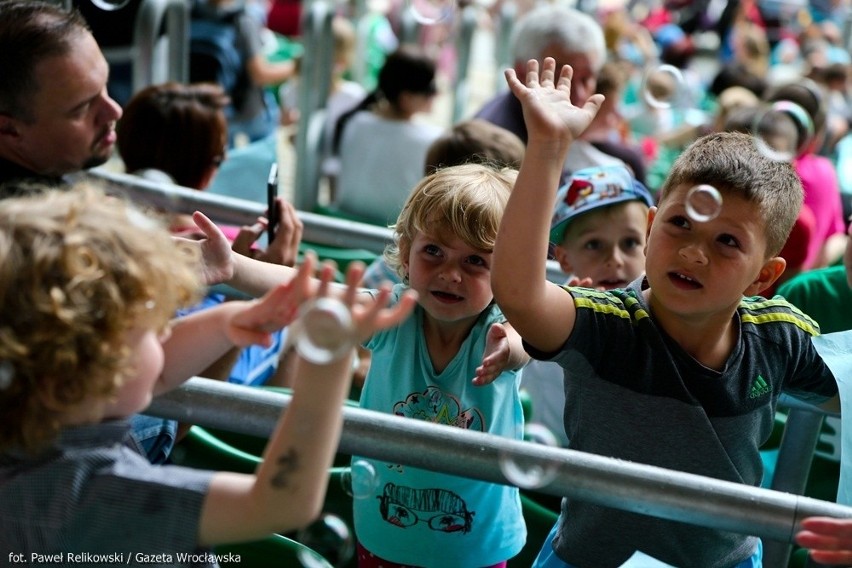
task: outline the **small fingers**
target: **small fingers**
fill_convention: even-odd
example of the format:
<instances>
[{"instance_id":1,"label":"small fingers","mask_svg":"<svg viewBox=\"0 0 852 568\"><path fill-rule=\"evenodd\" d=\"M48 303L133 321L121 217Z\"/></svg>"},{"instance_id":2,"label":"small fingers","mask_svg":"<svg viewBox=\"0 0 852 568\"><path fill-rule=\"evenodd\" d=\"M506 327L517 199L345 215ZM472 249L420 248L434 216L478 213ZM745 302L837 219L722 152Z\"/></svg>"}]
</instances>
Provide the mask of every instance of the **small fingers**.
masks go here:
<instances>
[{"instance_id":1,"label":"small fingers","mask_svg":"<svg viewBox=\"0 0 852 568\"><path fill-rule=\"evenodd\" d=\"M542 68L540 72L540 84L544 86L550 86L554 84L555 70L555 60L550 57L546 57L543 61ZM560 81L561 79L561 73L560 75Z\"/></svg>"},{"instance_id":2,"label":"small fingers","mask_svg":"<svg viewBox=\"0 0 852 568\"><path fill-rule=\"evenodd\" d=\"M539 62L534 59L530 59L527 63L526 83L528 87L535 87L539 85Z\"/></svg>"},{"instance_id":3,"label":"small fingers","mask_svg":"<svg viewBox=\"0 0 852 568\"><path fill-rule=\"evenodd\" d=\"M349 307L353 306L355 302L355 298L358 291L358 286L362 279L366 267L363 262L357 261L349 264L347 268L345 280L346 288L343 299L344 303Z\"/></svg>"},{"instance_id":4,"label":"small fingers","mask_svg":"<svg viewBox=\"0 0 852 568\"><path fill-rule=\"evenodd\" d=\"M334 278L336 274L336 266L334 262L326 260L322 263L319 270L319 278L320 282L317 297L326 297L328 294L330 283Z\"/></svg>"}]
</instances>

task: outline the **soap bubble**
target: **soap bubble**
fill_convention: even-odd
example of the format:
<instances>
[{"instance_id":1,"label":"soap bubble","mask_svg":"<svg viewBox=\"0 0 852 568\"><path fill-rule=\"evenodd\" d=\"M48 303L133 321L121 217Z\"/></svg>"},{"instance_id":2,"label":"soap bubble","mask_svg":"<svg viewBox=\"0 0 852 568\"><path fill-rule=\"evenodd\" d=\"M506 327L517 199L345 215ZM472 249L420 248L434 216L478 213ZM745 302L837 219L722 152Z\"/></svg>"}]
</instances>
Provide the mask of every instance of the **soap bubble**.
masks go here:
<instances>
[{"instance_id":1,"label":"soap bubble","mask_svg":"<svg viewBox=\"0 0 852 568\"><path fill-rule=\"evenodd\" d=\"M499 463L500 468L507 481L520 488L529 489L535 489L543 487L550 483L556 476L557 470L556 465L545 458L519 455L514 455L508 452L504 452L500 454Z\"/></svg>"},{"instance_id":2,"label":"soap bubble","mask_svg":"<svg viewBox=\"0 0 852 568\"><path fill-rule=\"evenodd\" d=\"M127 6L130 2L130 0L91 0L92 4L96 7L105 11L115 11L123 8Z\"/></svg>"},{"instance_id":3,"label":"soap bubble","mask_svg":"<svg viewBox=\"0 0 852 568\"><path fill-rule=\"evenodd\" d=\"M715 187L705 184L700 184L691 188L687 194L685 207L687 213L692 220L698 222L707 222L717 217L721 211L722 207L722 197L719 191Z\"/></svg>"},{"instance_id":4,"label":"soap bubble","mask_svg":"<svg viewBox=\"0 0 852 568\"><path fill-rule=\"evenodd\" d=\"M356 499L365 499L373 496L378 484L378 476L372 463L366 460L355 460L347 471L342 474L341 479L341 484L345 493Z\"/></svg>"},{"instance_id":5,"label":"soap bubble","mask_svg":"<svg viewBox=\"0 0 852 568\"><path fill-rule=\"evenodd\" d=\"M294 335L293 339L297 350L303 358L316 364L326 364L342 356L354 347L353 325L348 308L340 301L329 298L320 298L304 306L298 321L291 326L290 333Z\"/></svg>"},{"instance_id":6,"label":"soap bubble","mask_svg":"<svg viewBox=\"0 0 852 568\"><path fill-rule=\"evenodd\" d=\"M756 115L752 129L758 148L765 156L778 161L790 161L803 152L813 139L815 132L814 125L807 111L797 104L790 101L783 100L775 102Z\"/></svg>"},{"instance_id":7,"label":"soap bubble","mask_svg":"<svg viewBox=\"0 0 852 568\"><path fill-rule=\"evenodd\" d=\"M346 524L343 520L333 514L323 514L318 520L298 532L296 540L311 550L299 550L299 559L304 568L312 568L324 565L322 559L336 567L344 566L353 557L355 548L352 530Z\"/></svg>"},{"instance_id":8,"label":"soap bubble","mask_svg":"<svg viewBox=\"0 0 852 568\"><path fill-rule=\"evenodd\" d=\"M665 64L647 70L643 77L641 89L643 99L651 108L666 109L677 105L685 88L685 82L682 72L676 66Z\"/></svg>"},{"instance_id":9,"label":"soap bubble","mask_svg":"<svg viewBox=\"0 0 852 568\"><path fill-rule=\"evenodd\" d=\"M450 21L457 8L455 0L405 0L412 15L416 21L422 25L433 25L443 21Z\"/></svg>"}]
</instances>

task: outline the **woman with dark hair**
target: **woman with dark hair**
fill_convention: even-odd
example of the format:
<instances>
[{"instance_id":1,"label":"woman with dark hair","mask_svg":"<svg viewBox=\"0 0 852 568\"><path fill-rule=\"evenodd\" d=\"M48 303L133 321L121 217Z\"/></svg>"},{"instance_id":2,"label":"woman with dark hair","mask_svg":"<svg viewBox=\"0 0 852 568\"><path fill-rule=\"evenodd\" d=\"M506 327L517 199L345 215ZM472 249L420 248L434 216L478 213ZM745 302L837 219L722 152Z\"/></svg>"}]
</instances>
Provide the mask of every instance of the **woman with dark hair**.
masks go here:
<instances>
[{"instance_id":1,"label":"woman with dark hair","mask_svg":"<svg viewBox=\"0 0 852 568\"><path fill-rule=\"evenodd\" d=\"M166 173L178 185L202 190L208 186L225 155L228 128L224 111L230 99L219 85L210 83L185 84L170 82L147 87L135 95L128 103L117 129L117 145L127 171L133 173L149 169L156 169Z\"/></svg>"},{"instance_id":2,"label":"woman with dark hair","mask_svg":"<svg viewBox=\"0 0 852 568\"><path fill-rule=\"evenodd\" d=\"M350 214L368 222L385 225L396 219L410 191L421 178L427 150L432 142L441 135L443 129L417 120L418 114L430 111L437 89L435 83L435 62L420 51L405 47L389 55L379 75L377 89L372 92L357 106L339 119L335 129L333 151L340 156L341 165L337 188L338 197L334 205L344 214Z\"/></svg>"}]
</instances>

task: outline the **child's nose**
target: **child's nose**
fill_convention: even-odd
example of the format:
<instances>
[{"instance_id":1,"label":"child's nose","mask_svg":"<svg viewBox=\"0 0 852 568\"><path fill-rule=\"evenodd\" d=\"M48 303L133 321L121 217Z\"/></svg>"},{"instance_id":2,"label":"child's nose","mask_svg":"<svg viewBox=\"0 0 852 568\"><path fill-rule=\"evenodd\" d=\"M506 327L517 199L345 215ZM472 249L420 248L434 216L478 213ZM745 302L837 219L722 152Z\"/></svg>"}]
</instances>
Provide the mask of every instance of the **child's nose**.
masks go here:
<instances>
[{"instance_id":1,"label":"child's nose","mask_svg":"<svg viewBox=\"0 0 852 568\"><path fill-rule=\"evenodd\" d=\"M618 267L624 265L624 254L618 247L614 247L610 252L606 260L606 264Z\"/></svg>"},{"instance_id":2,"label":"child's nose","mask_svg":"<svg viewBox=\"0 0 852 568\"><path fill-rule=\"evenodd\" d=\"M708 262L707 256L701 246L695 243L690 243L680 248L679 253L681 257L688 262L692 263L705 264Z\"/></svg>"},{"instance_id":3,"label":"child's nose","mask_svg":"<svg viewBox=\"0 0 852 568\"><path fill-rule=\"evenodd\" d=\"M457 282L461 280L461 272L459 268L455 266L446 266L440 273L441 278L447 281L453 282Z\"/></svg>"}]
</instances>

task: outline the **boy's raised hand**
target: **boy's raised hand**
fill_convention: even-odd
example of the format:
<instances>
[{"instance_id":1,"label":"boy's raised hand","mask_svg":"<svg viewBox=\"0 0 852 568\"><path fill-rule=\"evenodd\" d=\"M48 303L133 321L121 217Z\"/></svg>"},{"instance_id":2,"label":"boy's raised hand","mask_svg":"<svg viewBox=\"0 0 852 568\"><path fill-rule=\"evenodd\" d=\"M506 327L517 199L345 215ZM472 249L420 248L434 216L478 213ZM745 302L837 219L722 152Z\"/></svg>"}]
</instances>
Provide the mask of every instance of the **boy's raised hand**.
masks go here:
<instances>
[{"instance_id":1,"label":"boy's raised hand","mask_svg":"<svg viewBox=\"0 0 852 568\"><path fill-rule=\"evenodd\" d=\"M570 98L573 69L566 65L557 73L554 59L549 57L544 59L541 69L537 60L529 60L527 64L527 74L524 83L519 79L513 69L506 69L505 75L509 88L521 103L530 141L558 143L562 146L568 146L586 129L600 108L604 98L601 94L592 95L581 108L572 104Z\"/></svg>"}]
</instances>

